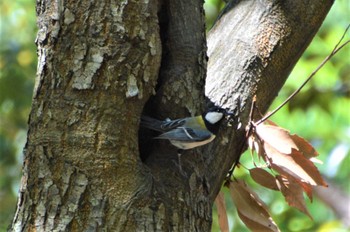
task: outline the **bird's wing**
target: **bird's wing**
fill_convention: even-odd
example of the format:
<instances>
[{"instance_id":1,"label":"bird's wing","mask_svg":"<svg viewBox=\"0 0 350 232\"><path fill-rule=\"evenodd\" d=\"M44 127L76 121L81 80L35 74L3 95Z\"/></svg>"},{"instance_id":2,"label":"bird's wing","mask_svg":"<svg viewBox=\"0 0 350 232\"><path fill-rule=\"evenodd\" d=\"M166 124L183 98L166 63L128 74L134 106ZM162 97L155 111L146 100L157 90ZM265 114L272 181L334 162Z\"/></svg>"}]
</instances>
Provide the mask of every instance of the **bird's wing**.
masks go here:
<instances>
[{"instance_id":1,"label":"bird's wing","mask_svg":"<svg viewBox=\"0 0 350 232\"><path fill-rule=\"evenodd\" d=\"M146 116L142 116L141 119L140 126L146 128L162 132L166 132L178 127L183 126L186 122L185 118L181 119L172 120L166 121L168 120L163 121L159 120Z\"/></svg>"},{"instance_id":2,"label":"bird's wing","mask_svg":"<svg viewBox=\"0 0 350 232\"><path fill-rule=\"evenodd\" d=\"M204 130L195 129L184 127L181 127L177 128L162 134L157 137L154 138L157 139L166 139L170 140L187 141L187 142L192 141L202 141L210 138L212 134L208 131Z\"/></svg>"},{"instance_id":3,"label":"bird's wing","mask_svg":"<svg viewBox=\"0 0 350 232\"><path fill-rule=\"evenodd\" d=\"M162 131L169 131L182 126L186 123L186 118L181 118L183 119L178 119L166 121L163 121L162 126L161 124L161 128L164 130Z\"/></svg>"}]
</instances>

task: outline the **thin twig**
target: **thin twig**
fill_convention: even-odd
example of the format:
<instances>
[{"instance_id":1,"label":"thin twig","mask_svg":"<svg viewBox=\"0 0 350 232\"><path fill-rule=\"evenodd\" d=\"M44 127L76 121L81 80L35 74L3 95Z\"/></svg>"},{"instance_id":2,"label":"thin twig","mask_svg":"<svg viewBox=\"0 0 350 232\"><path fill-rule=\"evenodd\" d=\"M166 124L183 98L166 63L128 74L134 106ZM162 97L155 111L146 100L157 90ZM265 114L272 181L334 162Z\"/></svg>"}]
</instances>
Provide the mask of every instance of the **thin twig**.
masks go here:
<instances>
[{"instance_id":1,"label":"thin twig","mask_svg":"<svg viewBox=\"0 0 350 232\"><path fill-rule=\"evenodd\" d=\"M258 125L262 123L267 120L267 119L273 115L286 104L306 85L310 80L326 63L339 51L350 42L350 40L348 40L341 45L339 47L339 45L345 36L350 27L350 24L349 24L346 29L341 38L332 51L323 61L310 75L299 88L288 97L284 102L271 112L255 123Z\"/></svg>"}]
</instances>

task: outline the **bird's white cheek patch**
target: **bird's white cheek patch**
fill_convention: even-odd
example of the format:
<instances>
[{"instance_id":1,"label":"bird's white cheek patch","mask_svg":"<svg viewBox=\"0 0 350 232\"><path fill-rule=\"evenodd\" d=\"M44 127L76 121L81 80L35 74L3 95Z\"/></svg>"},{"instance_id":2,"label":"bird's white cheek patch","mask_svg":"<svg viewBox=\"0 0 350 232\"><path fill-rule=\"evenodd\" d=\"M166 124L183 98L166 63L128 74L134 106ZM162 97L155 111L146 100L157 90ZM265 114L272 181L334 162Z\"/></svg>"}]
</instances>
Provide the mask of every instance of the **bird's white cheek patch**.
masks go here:
<instances>
[{"instance_id":1,"label":"bird's white cheek patch","mask_svg":"<svg viewBox=\"0 0 350 232\"><path fill-rule=\"evenodd\" d=\"M221 120L223 117L223 113L219 112L210 112L206 114L205 118L209 123L214 124Z\"/></svg>"}]
</instances>

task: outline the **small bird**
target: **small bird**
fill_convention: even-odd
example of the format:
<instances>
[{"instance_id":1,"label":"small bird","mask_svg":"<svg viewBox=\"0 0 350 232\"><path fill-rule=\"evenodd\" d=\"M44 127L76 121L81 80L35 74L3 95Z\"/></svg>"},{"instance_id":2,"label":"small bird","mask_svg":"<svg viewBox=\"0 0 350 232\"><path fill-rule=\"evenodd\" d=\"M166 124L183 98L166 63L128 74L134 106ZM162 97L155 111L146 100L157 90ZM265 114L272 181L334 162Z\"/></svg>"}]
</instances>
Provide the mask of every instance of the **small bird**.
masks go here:
<instances>
[{"instance_id":1,"label":"small bird","mask_svg":"<svg viewBox=\"0 0 350 232\"><path fill-rule=\"evenodd\" d=\"M213 107L203 114L195 117L188 117L179 119L171 120L170 119L162 121L146 116L142 116L140 126L146 128L157 131L162 133L158 136L153 139L165 139L169 140L172 144L181 150L185 150L190 149L210 143L215 137L219 129L220 123L224 116L225 110L218 107Z\"/></svg>"}]
</instances>

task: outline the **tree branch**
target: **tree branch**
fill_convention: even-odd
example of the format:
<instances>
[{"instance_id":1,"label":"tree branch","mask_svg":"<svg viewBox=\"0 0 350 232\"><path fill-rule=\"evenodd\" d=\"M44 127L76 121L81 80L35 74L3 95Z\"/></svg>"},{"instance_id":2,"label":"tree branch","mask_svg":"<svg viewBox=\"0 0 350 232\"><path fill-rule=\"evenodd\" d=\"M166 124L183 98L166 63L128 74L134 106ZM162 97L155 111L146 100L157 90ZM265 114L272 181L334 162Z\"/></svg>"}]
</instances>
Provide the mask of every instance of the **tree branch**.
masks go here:
<instances>
[{"instance_id":1,"label":"tree branch","mask_svg":"<svg viewBox=\"0 0 350 232\"><path fill-rule=\"evenodd\" d=\"M265 1L241 1L219 19L208 35L208 53L209 59L205 93L209 100L235 113L233 126L222 130L215 143L210 145L203 155L207 158L210 172L205 175L212 189L210 193L213 201L223 182L217 181L224 179L230 167L239 155L245 135L244 128L249 120L249 113L253 96L257 96L257 107L264 113L280 90L292 69L320 27L333 2L332 0L324 1L305 1L301 0L277 1L263 0Z\"/></svg>"}]
</instances>

